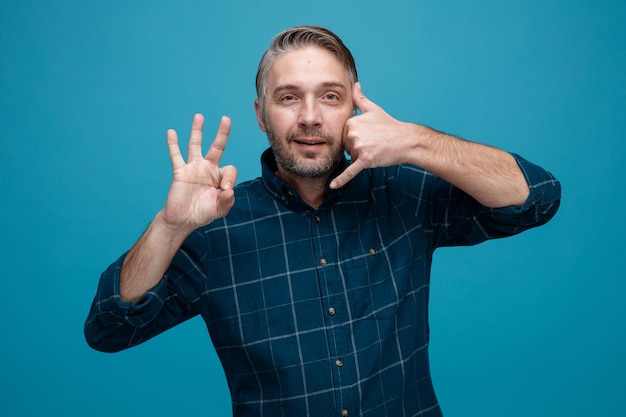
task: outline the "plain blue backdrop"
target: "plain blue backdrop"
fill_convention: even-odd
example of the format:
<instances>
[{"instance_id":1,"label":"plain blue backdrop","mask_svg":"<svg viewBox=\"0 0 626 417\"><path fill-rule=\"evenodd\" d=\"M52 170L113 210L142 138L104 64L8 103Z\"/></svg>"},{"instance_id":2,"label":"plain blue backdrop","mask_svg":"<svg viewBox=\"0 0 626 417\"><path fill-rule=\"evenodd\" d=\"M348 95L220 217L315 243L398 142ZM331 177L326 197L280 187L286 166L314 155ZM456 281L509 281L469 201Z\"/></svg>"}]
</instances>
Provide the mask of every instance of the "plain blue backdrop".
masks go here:
<instances>
[{"instance_id":1,"label":"plain blue backdrop","mask_svg":"<svg viewBox=\"0 0 626 417\"><path fill-rule=\"evenodd\" d=\"M0 304L0 414L4 416L229 416L230 406L225 379L201 319L194 319L136 348L113 355L91 351L83 340L82 327L101 271L135 241L164 201L171 174L165 139L166 128L175 128L186 141L194 112L205 113L207 138L211 139L222 114L232 116L233 128L224 162L238 165L241 181L259 175L258 155L268 144L253 115L254 76L258 60L274 34L295 24L320 24L337 32L354 52L365 93L398 119L416 122L518 153L548 169L563 182L563 203L555 219L546 226L515 237L470 248L443 249L435 254L431 297L432 372L439 399L447 417L502 416L626 416L626 323L624 257L626 86L626 1L562 0L263 1L12 1L0 4L0 231L3 241Z\"/></svg>"}]
</instances>

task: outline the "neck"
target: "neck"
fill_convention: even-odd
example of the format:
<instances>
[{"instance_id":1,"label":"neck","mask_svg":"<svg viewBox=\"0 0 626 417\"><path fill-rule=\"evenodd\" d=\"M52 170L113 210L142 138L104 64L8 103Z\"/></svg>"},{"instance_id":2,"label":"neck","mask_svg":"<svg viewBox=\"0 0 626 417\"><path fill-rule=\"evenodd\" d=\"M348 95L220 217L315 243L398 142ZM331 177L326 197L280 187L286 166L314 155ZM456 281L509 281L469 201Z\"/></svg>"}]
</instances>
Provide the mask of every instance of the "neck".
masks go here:
<instances>
[{"instance_id":1,"label":"neck","mask_svg":"<svg viewBox=\"0 0 626 417\"><path fill-rule=\"evenodd\" d=\"M298 176L279 168L276 174L278 176L284 181L294 187L304 202L313 208L318 208L324 201L324 194L329 177L329 175L325 175L321 177L311 178Z\"/></svg>"}]
</instances>

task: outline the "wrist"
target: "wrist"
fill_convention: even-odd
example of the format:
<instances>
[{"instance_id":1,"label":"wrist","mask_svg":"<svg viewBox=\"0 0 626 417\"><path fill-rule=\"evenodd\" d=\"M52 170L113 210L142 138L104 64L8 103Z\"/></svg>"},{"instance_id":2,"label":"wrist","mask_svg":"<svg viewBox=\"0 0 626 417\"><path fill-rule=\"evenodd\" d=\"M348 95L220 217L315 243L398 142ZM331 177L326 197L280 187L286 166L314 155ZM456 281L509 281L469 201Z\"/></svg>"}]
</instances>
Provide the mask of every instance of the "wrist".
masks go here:
<instances>
[{"instance_id":1,"label":"wrist","mask_svg":"<svg viewBox=\"0 0 626 417\"><path fill-rule=\"evenodd\" d=\"M154 235L166 242L171 242L173 246L178 246L196 229L185 225L179 225L168 222L165 216L163 210L160 210L155 216L149 228Z\"/></svg>"},{"instance_id":2,"label":"wrist","mask_svg":"<svg viewBox=\"0 0 626 417\"><path fill-rule=\"evenodd\" d=\"M407 145L403 147L405 151L404 154L406 159L405 163L417 166L429 170L432 168L433 163L436 163L438 151L444 144L447 135L441 133L425 126L411 123L407 123L407 136L408 138Z\"/></svg>"}]
</instances>

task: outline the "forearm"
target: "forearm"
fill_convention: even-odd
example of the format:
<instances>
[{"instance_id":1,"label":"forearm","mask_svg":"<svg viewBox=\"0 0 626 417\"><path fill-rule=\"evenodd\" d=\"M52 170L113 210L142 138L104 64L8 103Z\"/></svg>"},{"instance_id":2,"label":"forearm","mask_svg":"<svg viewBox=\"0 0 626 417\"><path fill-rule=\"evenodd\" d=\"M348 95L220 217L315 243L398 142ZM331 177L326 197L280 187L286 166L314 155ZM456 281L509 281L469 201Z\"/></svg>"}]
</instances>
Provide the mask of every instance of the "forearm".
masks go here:
<instances>
[{"instance_id":1,"label":"forearm","mask_svg":"<svg viewBox=\"0 0 626 417\"><path fill-rule=\"evenodd\" d=\"M169 228L164 223L160 212L156 216L146 231L129 252L124 260L120 274L120 300L126 302L136 302L160 281L171 263L174 256L189 233L182 231L176 231Z\"/></svg>"},{"instance_id":2,"label":"forearm","mask_svg":"<svg viewBox=\"0 0 626 417\"><path fill-rule=\"evenodd\" d=\"M413 138L412 145L406 154L409 163L423 168L451 183L471 196L484 206L493 208L523 205L528 197L530 191L524 175L512 155L508 153L493 147L456 138L419 125L410 125Z\"/></svg>"},{"instance_id":3,"label":"forearm","mask_svg":"<svg viewBox=\"0 0 626 417\"><path fill-rule=\"evenodd\" d=\"M199 233L180 234L163 224L162 216L160 212L146 231L130 251L120 257L103 272L84 328L85 337L89 345L97 350L111 352L122 350L141 343L187 319L192 317L199 312L195 302L199 299L196 276L187 272L194 269L190 265L198 265L204 256L203 235Z\"/></svg>"}]
</instances>

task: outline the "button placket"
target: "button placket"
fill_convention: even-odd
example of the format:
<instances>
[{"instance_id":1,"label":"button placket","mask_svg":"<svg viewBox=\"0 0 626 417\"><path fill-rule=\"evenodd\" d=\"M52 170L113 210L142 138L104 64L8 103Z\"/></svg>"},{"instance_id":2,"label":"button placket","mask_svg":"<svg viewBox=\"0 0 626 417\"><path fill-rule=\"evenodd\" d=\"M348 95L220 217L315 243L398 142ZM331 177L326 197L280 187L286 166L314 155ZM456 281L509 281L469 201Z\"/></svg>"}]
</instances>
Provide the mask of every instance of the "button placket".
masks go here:
<instances>
[{"instance_id":1,"label":"button placket","mask_svg":"<svg viewBox=\"0 0 626 417\"><path fill-rule=\"evenodd\" d=\"M337 242L332 237L335 230L330 217L331 213L324 210L308 212L313 242L314 254L313 264L317 271L321 298L320 302L324 306L322 311L324 324L326 328L326 333L332 342L328 344L329 348L327 362L332 369L333 381L354 380L353 362L349 359L351 352L349 341L349 334L345 327L336 325L344 321L346 312L344 305L345 300L341 295L344 285L339 273L338 261L335 256L337 252ZM340 405L336 412L338 416L349 416L348 408ZM344 398L343 406L351 405L350 398Z\"/></svg>"}]
</instances>

